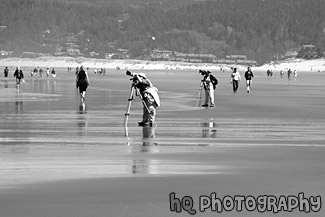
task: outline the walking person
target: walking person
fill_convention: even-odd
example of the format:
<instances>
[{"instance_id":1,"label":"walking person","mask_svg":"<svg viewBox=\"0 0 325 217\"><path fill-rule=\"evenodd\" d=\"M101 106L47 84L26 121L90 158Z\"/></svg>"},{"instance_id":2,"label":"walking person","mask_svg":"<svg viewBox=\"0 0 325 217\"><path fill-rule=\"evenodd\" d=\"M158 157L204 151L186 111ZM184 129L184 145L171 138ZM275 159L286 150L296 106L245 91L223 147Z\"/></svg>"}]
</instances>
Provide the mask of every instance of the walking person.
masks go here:
<instances>
[{"instance_id":1,"label":"walking person","mask_svg":"<svg viewBox=\"0 0 325 217\"><path fill-rule=\"evenodd\" d=\"M15 73L14 71L14 76L16 79L16 85L18 92L20 89L20 85L21 79L24 79L24 75L21 69L19 68L21 67L17 67Z\"/></svg>"},{"instance_id":2,"label":"walking person","mask_svg":"<svg viewBox=\"0 0 325 217\"><path fill-rule=\"evenodd\" d=\"M215 90L218 83L218 81L215 76L212 75L210 71L199 70L199 73L203 76L204 76L202 81L201 81L205 91L205 100L203 105L201 106L204 107L208 107L210 101L210 107L214 107L215 106L214 101L214 90Z\"/></svg>"},{"instance_id":3,"label":"walking person","mask_svg":"<svg viewBox=\"0 0 325 217\"><path fill-rule=\"evenodd\" d=\"M241 81L241 76L239 72L238 73L237 68L234 68L230 78L230 82L233 86L233 92L236 93L239 86L239 82Z\"/></svg>"},{"instance_id":4,"label":"walking person","mask_svg":"<svg viewBox=\"0 0 325 217\"><path fill-rule=\"evenodd\" d=\"M76 77L76 84L79 89L80 96L81 98L81 102L84 102L85 100L86 90L90 83L89 79L88 74L84 69L82 65L79 69L78 73Z\"/></svg>"},{"instance_id":5,"label":"walking person","mask_svg":"<svg viewBox=\"0 0 325 217\"><path fill-rule=\"evenodd\" d=\"M143 103L143 114L142 121L137 124L140 126L151 126L155 123L156 109L160 104L160 100L158 94L158 89L153 86L151 82L144 73L137 73L139 74L134 74L135 80L135 86L139 91L142 97Z\"/></svg>"},{"instance_id":6,"label":"walking person","mask_svg":"<svg viewBox=\"0 0 325 217\"><path fill-rule=\"evenodd\" d=\"M247 93L250 93L250 87L252 83L252 79L254 76L253 72L252 72L250 67L248 67L246 72L245 72L244 76L246 80L246 87Z\"/></svg>"},{"instance_id":7,"label":"walking person","mask_svg":"<svg viewBox=\"0 0 325 217\"><path fill-rule=\"evenodd\" d=\"M5 80L7 80L8 79L9 71L8 67L6 66L3 73L4 73Z\"/></svg>"}]
</instances>

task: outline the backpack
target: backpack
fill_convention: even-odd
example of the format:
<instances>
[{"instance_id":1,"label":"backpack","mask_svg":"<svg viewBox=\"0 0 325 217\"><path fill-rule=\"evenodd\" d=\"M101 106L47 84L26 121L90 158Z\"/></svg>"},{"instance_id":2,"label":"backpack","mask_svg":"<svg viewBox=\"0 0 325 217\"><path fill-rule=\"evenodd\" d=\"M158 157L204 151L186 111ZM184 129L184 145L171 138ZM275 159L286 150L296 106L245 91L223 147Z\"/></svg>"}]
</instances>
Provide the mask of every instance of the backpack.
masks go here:
<instances>
[{"instance_id":1,"label":"backpack","mask_svg":"<svg viewBox=\"0 0 325 217\"><path fill-rule=\"evenodd\" d=\"M210 74L210 79L213 85L213 87L215 90L218 83L218 81L215 76L211 75Z\"/></svg>"}]
</instances>

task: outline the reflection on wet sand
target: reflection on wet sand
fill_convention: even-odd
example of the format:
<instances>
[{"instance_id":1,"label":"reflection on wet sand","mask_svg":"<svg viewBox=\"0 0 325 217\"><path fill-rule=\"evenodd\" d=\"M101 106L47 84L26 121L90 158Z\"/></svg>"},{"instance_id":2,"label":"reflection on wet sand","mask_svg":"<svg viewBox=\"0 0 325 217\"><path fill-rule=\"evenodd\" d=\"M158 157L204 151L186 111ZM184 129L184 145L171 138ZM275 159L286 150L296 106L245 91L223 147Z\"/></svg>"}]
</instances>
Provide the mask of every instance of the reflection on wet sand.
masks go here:
<instances>
[{"instance_id":1,"label":"reflection on wet sand","mask_svg":"<svg viewBox=\"0 0 325 217\"><path fill-rule=\"evenodd\" d=\"M135 143L132 147L132 149L134 153L157 153L158 151L159 150L155 147L159 144L155 141L155 128L157 127L142 127L143 138L142 139L142 144L136 145ZM132 174L152 174L157 173L154 171L158 169L156 168L155 170L155 164L152 159L148 159L145 157L141 158L143 159L136 159L132 161L132 168L131 170Z\"/></svg>"},{"instance_id":2,"label":"reflection on wet sand","mask_svg":"<svg viewBox=\"0 0 325 217\"><path fill-rule=\"evenodd\" d=\"M48 93L53 94L57 93L56 92L56 80L47 80L47 89Z\"/></svg>"},{"instance_id":3,"label":"reflection on wet sand","mask_svg":"<svg viewBox=\"0 0 325 217\"><path fill-rule=\"evenodd\" d=\"M23 101L17 98L15 102L15 110L18 115L20 113L23 112Z\"/></svg>"},{"instance_id":4,"label":"reflection on wet sand","mask_svg":"<svg viewBox=\"0 0 325 217\"><path fill-rule=\"evenodd\" d=\"M88 123L86 115L87 113L86 106L85 102L81 102L78 109L77 119L78 133L79 136L85 136L86 134L86 128Z\"/></svg>"},{"instance_id":5,"label":"reflection on wet sand","mask_svg":"<svg viewBox=\"0 0 325 217\"><path fill-rule=\"evenodd\" d=\"M213 118L212 120L209 120L209 122L205 122L201 123L202 131L202 138L216 138L217 136L217 134L216 123L213 122Z\"/></svg>"},{"instance_id":6,"label":"reflection on wet sand","mask_svg":"<svg viewBox=\"0 0 325 217\"><path fill-rule=\"evenodd\" d=\"M4 84L4 88L8 88L9 87L8 82L8 80L5 80Z\"/></svg>"}]
</instances>

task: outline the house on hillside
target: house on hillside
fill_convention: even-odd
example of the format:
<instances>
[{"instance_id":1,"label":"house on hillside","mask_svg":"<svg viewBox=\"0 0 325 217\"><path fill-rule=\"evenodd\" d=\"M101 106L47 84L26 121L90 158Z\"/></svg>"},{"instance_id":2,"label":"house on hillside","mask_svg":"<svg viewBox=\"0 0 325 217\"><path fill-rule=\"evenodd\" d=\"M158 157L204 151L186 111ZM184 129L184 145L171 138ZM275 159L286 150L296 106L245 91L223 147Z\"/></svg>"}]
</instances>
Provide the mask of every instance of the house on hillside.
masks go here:
<instances>
[{"instance_id":1,"label":"house on hillside","mask_svg":"<svg viewBox=\"0 0 325 217\"><path fill-rule=\"evenodd\" d=\"M296 57L298 54L298 52L296 51L287 51L284 56L284 59L292 59L296 58Z\"/></svg>"}]
</instances>

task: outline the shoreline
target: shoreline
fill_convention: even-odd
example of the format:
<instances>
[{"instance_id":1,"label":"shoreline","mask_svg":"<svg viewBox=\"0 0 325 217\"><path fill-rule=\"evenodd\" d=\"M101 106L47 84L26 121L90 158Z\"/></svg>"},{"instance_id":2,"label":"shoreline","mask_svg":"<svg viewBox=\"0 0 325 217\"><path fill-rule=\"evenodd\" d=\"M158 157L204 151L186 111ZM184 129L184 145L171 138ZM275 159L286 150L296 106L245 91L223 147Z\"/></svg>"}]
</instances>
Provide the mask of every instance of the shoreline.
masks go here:
<instances>
[{"instance_id":1,"label":"shoreline","mask_svg":"<svg viewBox=\"0 0 325 217\"><path fill-rule=\"evenodd\" d=\"M152 61L128 59L123 60L101 59L82 58L64 57L56 57L52 56L50 57L26 58L8 58L0 59L0 66L5 67L5 66L14 67L18 66L27 67L31 67L33 68L38 66L43 67L48 67L65 68L72 67L73 69L81 65L91 68L121 69L140 70L216 70L230 70L235 65L231 65L208 63L191 63L183 62L161 61ZM325 59L304 60L300 59L293 60L289 60L280 62L277 64L271 63L260 66L250 67L255 70L261 70L265 71L269 69L276 71L291 69L295 69L299 71L304 71L325 72ZM247 66L241 65L236 65L240 71L246 70Z\"/></svg>"}]
</instances>

